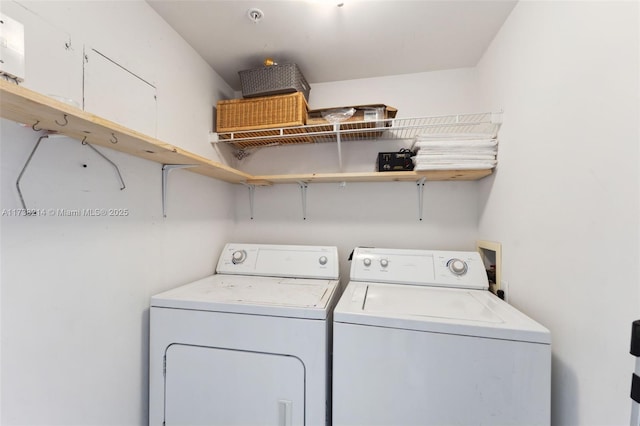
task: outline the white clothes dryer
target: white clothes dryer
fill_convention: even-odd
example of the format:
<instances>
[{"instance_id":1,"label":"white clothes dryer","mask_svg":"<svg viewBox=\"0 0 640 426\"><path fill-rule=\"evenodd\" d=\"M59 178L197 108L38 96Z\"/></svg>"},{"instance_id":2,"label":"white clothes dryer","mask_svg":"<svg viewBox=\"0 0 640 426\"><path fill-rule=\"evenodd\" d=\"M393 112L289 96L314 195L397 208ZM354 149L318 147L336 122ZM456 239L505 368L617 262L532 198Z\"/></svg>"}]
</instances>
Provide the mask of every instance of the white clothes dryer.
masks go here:
<instances>
[{"instance_id":1,"label":"white clothes dryer","mask_svg":"<svg viewBox=\"0 0 640 426\"><path fill-rule=\"evenodd\" d=\"M488 291L488 281L484 265L478 253L368 248L355 248L352 260L350 281L334 311L333 384L333 426L376 425L400 426L427 425L548 425L550 421L551 339L548 330Z\"/></svg>"},{"instance_id":2,"label":"white clothes dryer","mask_svg":"<svg viewBox=\"0 0 640 426\"><path fill-rule=\"evenodd\" d=\"M331 312L339 297L338 256L336 247L227 244L218 261L216 274L152 297L150 311L150 425L206 425L210 426L255 425L293 425L324 426L329 420L330 393Z\"/></svg>"}]
</instances>

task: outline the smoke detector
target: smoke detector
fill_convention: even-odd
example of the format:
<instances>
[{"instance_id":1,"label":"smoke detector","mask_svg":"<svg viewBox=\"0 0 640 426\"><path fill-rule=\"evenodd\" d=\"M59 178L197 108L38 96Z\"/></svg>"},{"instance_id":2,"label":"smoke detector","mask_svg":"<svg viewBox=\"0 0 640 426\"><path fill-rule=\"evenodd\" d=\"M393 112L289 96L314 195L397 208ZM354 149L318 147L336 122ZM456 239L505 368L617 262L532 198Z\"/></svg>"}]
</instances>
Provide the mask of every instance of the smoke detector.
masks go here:
<instances>
[{"instance_id":1,"label":"smoke detector","mask_svg":"<svg viewBox=\"0 0 640 426\"><path fill-rule=\"evenodd\" d=\"M256 8L252 8L247 11L247 15L249 19L250 20L254 23L257 23L261 21L264 17L264 13L260 9Z\"/></svg>"}]
</instances>

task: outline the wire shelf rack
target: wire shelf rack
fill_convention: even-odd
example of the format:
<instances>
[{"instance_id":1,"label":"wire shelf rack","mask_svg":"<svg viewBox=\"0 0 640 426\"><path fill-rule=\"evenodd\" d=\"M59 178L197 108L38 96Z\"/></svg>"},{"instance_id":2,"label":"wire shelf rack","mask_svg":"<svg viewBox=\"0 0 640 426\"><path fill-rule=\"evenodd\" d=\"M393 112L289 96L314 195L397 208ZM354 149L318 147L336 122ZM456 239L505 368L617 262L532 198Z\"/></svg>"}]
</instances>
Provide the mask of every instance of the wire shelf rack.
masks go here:
<instances>
[{"instance_id":1,"label":"wire shelf rack","mask_svg":"<svg viewBox=\"0 0 640 426\"><path fill-rule=\"evenodd\" d=\"M219 132L212 143L220 143L233 144L238 150L293 144L326 143L373 140L385 140L414 139L419 136L427 136L449 138L472 135L482 137L496 138L502 121L502 113L487 112L482 113L447 115L426 117L385 119L373 121L347 122L336 124L327 124L311 125L255 130L246 130L235 132Z\"/></svg>"}]
</instances>

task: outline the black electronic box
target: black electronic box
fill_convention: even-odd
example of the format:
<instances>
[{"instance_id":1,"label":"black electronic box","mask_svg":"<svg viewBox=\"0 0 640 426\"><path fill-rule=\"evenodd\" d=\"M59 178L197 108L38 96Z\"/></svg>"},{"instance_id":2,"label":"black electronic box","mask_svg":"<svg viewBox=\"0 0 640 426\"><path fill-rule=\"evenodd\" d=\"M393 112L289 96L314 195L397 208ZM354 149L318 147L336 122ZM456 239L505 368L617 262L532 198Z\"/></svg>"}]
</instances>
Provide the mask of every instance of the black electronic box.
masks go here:
<instances>
[{"instance_id":1,"label":"black electronic box","mask_svg":"<svg viewBox=\"0 0 640 426\"><path fill-rule=\"evenodd\" d=\"M377 169L379 172L400 171L410 171L414 169L414 164L412 158L416 154L408 149L403 149L397 152L384 152L378 153L377 165Z\"/></svg>"}]
</instances>

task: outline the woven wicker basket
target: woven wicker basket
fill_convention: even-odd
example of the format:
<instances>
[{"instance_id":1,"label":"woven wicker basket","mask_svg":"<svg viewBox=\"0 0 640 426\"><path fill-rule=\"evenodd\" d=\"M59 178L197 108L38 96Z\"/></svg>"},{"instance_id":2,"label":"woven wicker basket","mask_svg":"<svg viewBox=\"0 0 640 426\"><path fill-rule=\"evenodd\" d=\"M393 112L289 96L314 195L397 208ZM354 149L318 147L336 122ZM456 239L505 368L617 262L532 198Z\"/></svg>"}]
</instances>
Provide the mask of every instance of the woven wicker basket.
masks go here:
<instances>
[{"instance_id":1,"label":"woven wicker basket","mask_svg":"<svg viewBox=\"0 0 640 426\"><path fill-rule=\"evenodd\" d=\"M236 99L219 101L217 105L217 116L216 120L217 132L233 132L245 130L265 129L283 127L300 126L305 124L308 107L305 99L302 93L297 92L291 94L245 99Z\"/></svg>"},{"instance_id":2,"label":"woven wicker basket","mask_svg":"<svg viewBox=\"0 0 640 426\"><path fill-rule=\"evenodd\" d=\"M237 147L277 144L304 143L312 142L309 138L302 135L300 137L272 138L280 134L279 128L286 128L281 132L286 135L301 134L306 134L306 129L295 126L305 126L308 106L302 93L297 92L291 94L270 96L258 98L225 100L218 102L216 120L218 135L220 139L231 139L233 134L233 138L271 137L262 141L248 143L236 142Z\"/></svg>"}]
</instances>

